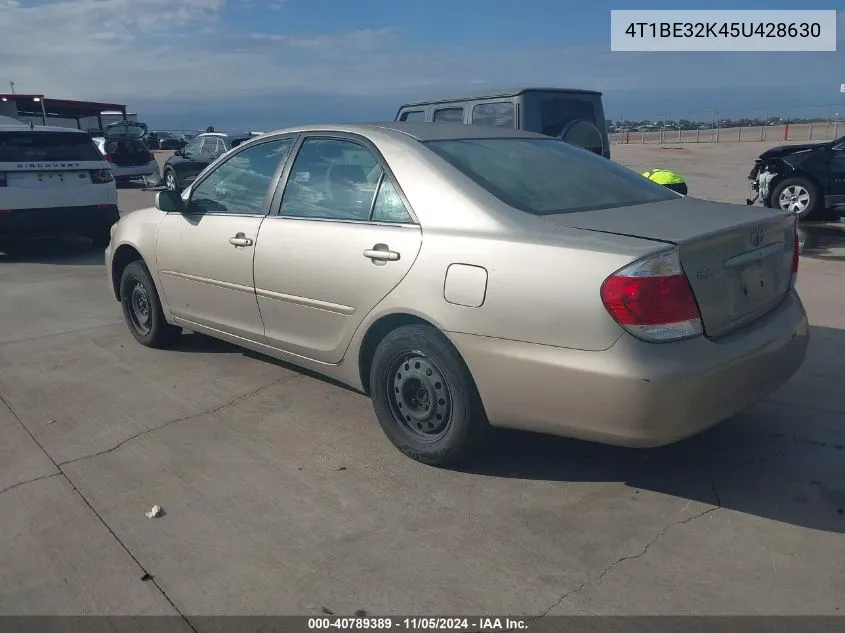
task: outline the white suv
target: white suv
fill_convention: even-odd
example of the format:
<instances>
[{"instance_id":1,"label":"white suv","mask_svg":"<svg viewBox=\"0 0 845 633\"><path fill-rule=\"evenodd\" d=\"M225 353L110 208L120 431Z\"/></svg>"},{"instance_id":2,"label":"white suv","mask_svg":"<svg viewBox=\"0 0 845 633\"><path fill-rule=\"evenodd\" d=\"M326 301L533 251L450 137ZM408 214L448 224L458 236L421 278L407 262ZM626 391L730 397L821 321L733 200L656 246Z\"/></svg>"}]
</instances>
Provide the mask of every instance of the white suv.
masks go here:
<instances>
[{"instance_id":1,"label":"white suv","mask_svg":"<svg viewBox=\"0 0 845 633\"><path fill-rule=\"evenodd\" d=\"M112 169L91 138L84 131L57 127L32 127L17 123L0 125L0 238L72 234L91 237L96 247L106 246L110 239L110 227L119 219L117 192Z\"/></svg>"}]
</instances>

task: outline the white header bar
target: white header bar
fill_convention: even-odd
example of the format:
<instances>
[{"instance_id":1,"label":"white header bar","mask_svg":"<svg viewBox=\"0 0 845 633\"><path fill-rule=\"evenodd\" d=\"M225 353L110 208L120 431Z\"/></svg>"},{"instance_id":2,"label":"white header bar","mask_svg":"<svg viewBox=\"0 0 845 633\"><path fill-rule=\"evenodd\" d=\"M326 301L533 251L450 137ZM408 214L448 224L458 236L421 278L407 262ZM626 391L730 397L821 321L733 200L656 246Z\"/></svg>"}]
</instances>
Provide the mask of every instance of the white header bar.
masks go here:
<instances>
[{"instance_id":1,"label":"white header bar","mask_svg":"<svg viewBox=\"0 0 845 633\"><path fill-rule=\"evenodd\" d=\"M611 50L643 52L657 51L736 52L836 52L836 10L644 10L640 11L612 10L611 15Z\"/></svg>"}]
</instances>

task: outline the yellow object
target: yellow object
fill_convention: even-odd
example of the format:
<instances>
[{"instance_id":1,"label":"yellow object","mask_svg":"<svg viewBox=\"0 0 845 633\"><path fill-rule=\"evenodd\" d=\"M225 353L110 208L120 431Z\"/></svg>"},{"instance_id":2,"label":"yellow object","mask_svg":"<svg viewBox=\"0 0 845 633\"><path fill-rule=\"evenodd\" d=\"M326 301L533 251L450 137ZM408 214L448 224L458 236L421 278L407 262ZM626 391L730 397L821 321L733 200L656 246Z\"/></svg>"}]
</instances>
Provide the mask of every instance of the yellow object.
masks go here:
<instances>
[{"instance_id":1,"label":"yellow object","mask_svg":"<svg viewBox=\"0 0 845 633\"><path fill-rule=\"evenodd\" d=\"M652 169L654 170L647 171L642 174L645 177L658 184L664 185L685 183L685 179L676 173L666 169Z\"/></svg>"}]
</instances>

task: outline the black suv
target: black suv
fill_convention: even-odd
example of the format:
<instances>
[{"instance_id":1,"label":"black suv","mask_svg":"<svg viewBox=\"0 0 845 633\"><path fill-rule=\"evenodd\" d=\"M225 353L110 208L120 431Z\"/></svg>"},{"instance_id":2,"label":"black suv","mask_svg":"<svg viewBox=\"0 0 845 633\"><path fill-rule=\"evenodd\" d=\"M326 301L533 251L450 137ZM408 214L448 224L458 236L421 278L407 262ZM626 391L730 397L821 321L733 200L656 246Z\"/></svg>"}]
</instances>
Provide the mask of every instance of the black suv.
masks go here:
<instances>
[{"instance_id":1,"label":"black suv","mask_svg":"<svg viewBox=\"0 0 845 633\"><path fill-rule=\"evenodd\" d=\"M602 100L602 93L588 90L551 88L518 88L513 90L491 91L471 95L404 104L398 111L395 120L411 122L459 123L494 126L534 132L557 138L610 159L610 146Z\"/></svg>"},{"instance_id":2,"label":"black suv","mask_svg":"<svg viewBox=\"0 0 845 633\"><path fill-rule=\"evenodd\" d=\"M794 212L801 221L817 217L826 209L845 204L845 135L836 140L822 143L785 145L769 149L758 157L749 175L751 195L746 201L748 205L761 204L767 207L778 208Z\"/></svg>"},{"instance_id":3,"label":"black suv","mask_svg":"<svg viewBox=\"0 0 845 633\"><path fill-rule=\"evenodd\" d=\"M177 150L165 163L162 172L164 183L167 188L174 191L180 191L192 183L203 170L216 159L245 140L251 138L250 134L237 134L233 135L217 132L200 134L181 149Z\"/></svg>"}]
</instances>

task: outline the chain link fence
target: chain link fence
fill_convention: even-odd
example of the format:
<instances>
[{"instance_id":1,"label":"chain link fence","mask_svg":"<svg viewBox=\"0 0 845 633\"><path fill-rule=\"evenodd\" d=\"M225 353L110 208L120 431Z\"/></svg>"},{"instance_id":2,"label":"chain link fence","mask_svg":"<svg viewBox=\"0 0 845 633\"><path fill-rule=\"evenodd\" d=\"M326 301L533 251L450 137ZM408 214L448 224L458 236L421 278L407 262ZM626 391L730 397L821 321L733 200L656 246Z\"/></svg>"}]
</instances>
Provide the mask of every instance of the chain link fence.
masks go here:
<instances>
[{"instance_id":1,"label":"chain link fence","mask_svg":"<svg viewBox=\"0 0 845 633\"><path fill-rule=\"evenodd\" d=\"M814 106L801 106L750 110L729 109L706 109L683 112L668 112L646 113L642 116L620 116L609 119L612 144L748 142L802 142L833 140L845 135L845 103Z\"/></svg>"}]
</instances>

